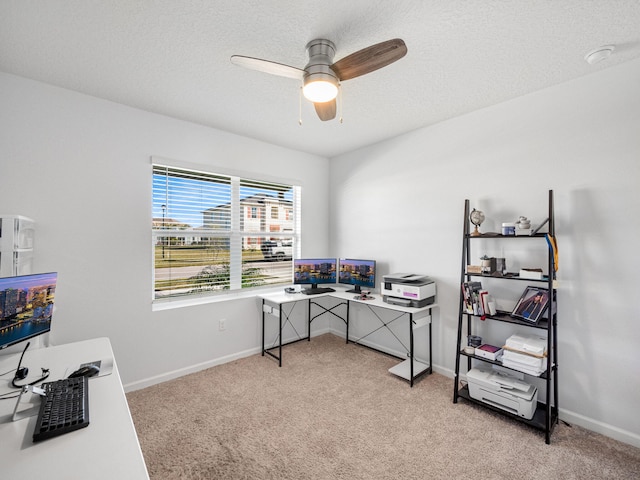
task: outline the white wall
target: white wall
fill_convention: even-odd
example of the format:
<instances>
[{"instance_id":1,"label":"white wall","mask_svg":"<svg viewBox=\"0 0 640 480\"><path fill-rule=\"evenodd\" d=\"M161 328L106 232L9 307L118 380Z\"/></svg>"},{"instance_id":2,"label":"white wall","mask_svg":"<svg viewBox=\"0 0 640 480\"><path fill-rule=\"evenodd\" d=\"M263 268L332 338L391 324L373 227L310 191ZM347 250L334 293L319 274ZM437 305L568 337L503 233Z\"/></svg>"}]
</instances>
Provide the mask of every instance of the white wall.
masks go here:
<instances>
[{"instance_id":1,"label":"white wall","mask_svg":"<svg viewBox=\"0 0 640 480\"><path fill-rule=\"evenodd\" d=\"M499 231L501 223L525 214L536 223L545 219L548 189L555 190L556 233L559 245L559 366L561 418L640 446L639 386L640 370L640 329L637 280L640 262L636 245L640 234L640 60L636 60L586 77L424 129L331 160L331 250L337 255L359 255L382 262L381 274L402 271L428 274L437 280L439 311L434 323L434 363L442 373L454 375L464 200L486 213L485 231ZM504 341L503 332L484 331L491 341ZM521 251L506 260L517 268ZM500 248L489 246L487 253L498 256Z\"/></svg>"},{"instance_id":2,"label":"white wall","mask_svg":"<svg viewBox=\"0 0 640 480\"><path fill-rule=\"evenodd\" d=\"M59 271L59 279L51 341L56 344L100 336L110 337L124 382L133 386L168 378L176 373L257 351L260 344L260 310L256 298L251 298L156 312L151 312L151 155L156 155L194 163L290 179L303 185L304 255L327 255L328 251L328 160L131 108L0 73L0 213L25 215L36 220L35 271ZM217 320L227 318L227 330L219 333Z\"/></svg>"}]
</instances>

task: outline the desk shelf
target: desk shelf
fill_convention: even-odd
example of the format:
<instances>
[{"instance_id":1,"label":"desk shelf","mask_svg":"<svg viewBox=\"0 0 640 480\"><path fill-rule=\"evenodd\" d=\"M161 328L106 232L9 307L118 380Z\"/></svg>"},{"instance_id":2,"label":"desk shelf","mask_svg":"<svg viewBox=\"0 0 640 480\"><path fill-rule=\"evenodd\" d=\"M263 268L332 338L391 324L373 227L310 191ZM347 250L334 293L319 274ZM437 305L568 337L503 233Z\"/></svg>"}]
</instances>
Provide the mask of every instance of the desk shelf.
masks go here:
<instances>
[{"instance_id":1,"label":"desk shelf","mask_svg":"<svg viewBox=\"0 0 640 480\"><path fill-rule=\"evenodd\" d=\"M389 372L404 379L408 381L412 381L411 372L411 359L408 359L388 369ZM414 359L413 362L413 379L428 371L431 372L431 366L424 363Z\"/></svg>"}]
</instances>

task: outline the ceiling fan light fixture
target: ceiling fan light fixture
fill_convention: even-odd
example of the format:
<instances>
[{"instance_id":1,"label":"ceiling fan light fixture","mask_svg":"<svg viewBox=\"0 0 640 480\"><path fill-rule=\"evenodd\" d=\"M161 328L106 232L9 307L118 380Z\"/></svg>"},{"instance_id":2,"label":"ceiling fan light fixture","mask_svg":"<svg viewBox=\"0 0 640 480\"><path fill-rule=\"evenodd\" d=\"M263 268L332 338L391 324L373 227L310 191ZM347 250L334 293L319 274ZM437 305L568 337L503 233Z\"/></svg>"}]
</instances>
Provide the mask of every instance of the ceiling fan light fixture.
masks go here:
<instances>
[{"instance_id":1,"label":"ceiling fan light fixture","mask_svg":"<svg viewBox=\"0 0 640 480\"><path fill-rule=\"evenodd\" d=\"M333 61L336 51L335 45L329 40L320 38L311 40L306 47L309 60L306 66L302 69L267 60L239 55L234 55L230 58L232 63L243 67L281 76L302 80L302 87L300 91L300 110L302 103L302 96L313 103L316 112L321 121L327 121L335 118L337 111L337 98L340 91L340 86L342 82L370 73L393 63L405 56L408 48L402 39L397 38L378 43L359 50L347 56L336 62Z\"/></svg>"},{"instance_id":2,"label":"ceiling fan light fixture","mask_svg":"<svg viewBox=\"0 0 640 480\"><path fill-rule=\"evenodd\" d=\"M338 93L338 80L332 75L324 73L317 73L306 76L304 80L303 95L310 101L316 103L322 103L330 101L336 98Z\"/></svg>"}]
</instances>

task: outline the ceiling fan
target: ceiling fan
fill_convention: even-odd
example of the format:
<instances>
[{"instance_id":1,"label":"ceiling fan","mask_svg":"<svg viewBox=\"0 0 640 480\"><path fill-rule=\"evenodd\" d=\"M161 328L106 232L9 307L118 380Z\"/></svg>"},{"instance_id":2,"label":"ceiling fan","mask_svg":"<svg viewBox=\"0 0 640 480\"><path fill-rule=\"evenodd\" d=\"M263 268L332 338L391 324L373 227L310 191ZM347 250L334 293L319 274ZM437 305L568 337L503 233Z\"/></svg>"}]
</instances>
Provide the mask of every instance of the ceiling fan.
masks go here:
<instances>
[{"instance_id":1,"label":"ceiling fan","mask_svg":"<svg viewBox=\"0 0 640 480\"><path fill-rule=\"evenodd\" d=\"M399 39L388 40L362 49L334 63L335 46L331 41L324 39L316 39L309 42L306 47L309 59L308 64L302 69L271 61L246 56L236 55L231 56L231 62L236 65L276 75L297 79L303 81L303 95L314 104L315 110L321 120L326 121L336 117L336 98L340 82L364 75L386 66L406 56L407 48L403 40Z\"/></svg>"}]
</instances>

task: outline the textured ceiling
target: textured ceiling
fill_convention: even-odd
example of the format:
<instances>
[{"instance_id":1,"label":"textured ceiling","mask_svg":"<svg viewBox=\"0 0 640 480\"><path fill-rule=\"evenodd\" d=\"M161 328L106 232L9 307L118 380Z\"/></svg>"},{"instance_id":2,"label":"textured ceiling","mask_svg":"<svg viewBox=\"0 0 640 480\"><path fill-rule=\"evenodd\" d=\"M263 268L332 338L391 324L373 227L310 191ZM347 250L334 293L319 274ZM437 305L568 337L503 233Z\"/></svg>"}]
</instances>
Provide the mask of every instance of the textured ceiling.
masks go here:
<instances>
[{"instance_id":1,"label":"textured ceiling","mask_svg":"<svg viewBox=\"0 0 640 480\"><path fill-rule=\"evenodd\" d=\"M106 1L90 0L0 1L0 70L131 106L327 157L332 157L428 125L597 71L640 56L640 2L636 0L529 0L525 1L411 0L329 0L317 1L287 0L116 0ZM398 37L407 42L408 56L385 68L342 84L342 121L320 122L308 101L302 101L301 118L298 81L238 67L228 61L232 54L252 56L303 68L307 61L305 45L314 38L328 38L337 45L336 60L372 44ZM612 57L593 66L583 61L586 52L608 43L617 45Z\"/></svg>"}]
</instances>

